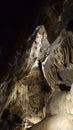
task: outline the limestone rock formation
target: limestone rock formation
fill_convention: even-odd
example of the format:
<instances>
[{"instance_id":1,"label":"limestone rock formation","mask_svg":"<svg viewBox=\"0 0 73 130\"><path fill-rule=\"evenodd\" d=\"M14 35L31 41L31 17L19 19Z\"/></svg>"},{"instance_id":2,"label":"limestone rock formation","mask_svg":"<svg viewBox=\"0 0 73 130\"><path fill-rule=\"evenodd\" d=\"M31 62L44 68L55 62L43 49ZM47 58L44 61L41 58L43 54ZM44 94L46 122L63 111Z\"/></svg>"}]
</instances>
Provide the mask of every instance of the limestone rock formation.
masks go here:
<instances>
[{"instance_id":1,"label":"limestone rock formation","mask_svg":"<svg viewBox=\"0 0 73 130\"><path fill-rule=\"evenodd\" d=\"M53 115L61 113L65 113L73 115L73 85L72 83L71 90L69 92L65 91L66 92L56 91L54 92L51 98L48 102L46 108L46 116L49 115L47 116L52 115Z\"/></svg>"},{"instance_id":2,"label":"limestone rock formation","mask_svg":"<svg viewBox=\"0 0 73 130\"><path fill-rule=\"evenodd\" d=\"M60 84L64 84L65 86L65 90L67 90L67 82L63 82L61 79L63 78L64 74L60 72L67 71L66 80L64 77L64 81L68 81L67 80L70 74L71 78L68 82L69 82L69 87L71 86L73 79L72 75L68 72L73 70L72 57L72 41L73 33L68 31L65 29L61 32L58 38L50 45L47 38L47 34L45 30L44 26L40 26L36 34L35 32L35 37L32 45L30 51L28 49L28 57L26 51L25 55L26 59L24 64L20 67L18 72L15 68L15 70L13 75L13 79L12 79L7 82L5 81L2 85L1 83L2 89L2 94L8 95L5 100L1 98L1 110L0 117L2 121L1 123L3 123L5 119L6 121L3 128L2 126L1 129L6 129L8 128L13 130L14 129L18 128L18 124L23 124L22 128L26 129L30 126L39 122L45 118L47 116L57 114L61 112L65 119L68 117L72 119L69 115L64 116L63 113L64 109L66 114L72 114L72 87L70 92L62 92L60 89ZM50 123L50 120L54 122L54 118L59 119L59 118L58 114L56 117L52 117L45 119L44 121L46 124L46 120ZM70 124L68 119L67 121L69 124L68 127L71 127L72 124ZM18 74L22 75L18 80ZM30 129L38 128L35 126ZM13 128L10 124L10 121L13 125ZM52 130L55 128L50 128L50 130ZM10 83L11 83L11 87L9 88ZM7 90L3 91L3 88ZM63 121L61 118L60 116L60 120ZM3 84L4 85L6 86L4 88ZM58 96L58 100L56 99ZM23 70L24 74L22 72ZM42 124L42 123L44 122L39 123ZM68 69L69 71L66 70ZM40 125L39 128L40 130ZM21 126L20 129L21 130Z\"/></svg>"},{"instance_id":3,"label":"limestone rock formation","mask_svg":"<svg viewBox=\"0 0 73 130\"><path fill-rule=\"evenodd\" d=\"M49 48L49 53L48 55L42 64L42 68L44 76L47 81L47 82L52 89L57 85L62 84L66 83L66 84L64 84L67 86L73 84L72 83L73 79L72 74L71 76L69 75L70 73L69 74L70 69L72 72L73 68L73 66L72 62L73 64L72 57L73 51L72 46L73 42L72 41L73 33L71 32L69 32L65 30L63 30L60 34L59 36ZM67 80L67 78L69 83L70 84L66 85ZM65 79L65 73L67 70L66 77ZM62 81L61 79L65 80L66 81ZM70 80L69 77L70 76ZM68 75L68 78L67 77Z\"/></svg>"},{"instance_id":4,"label":"limestone rock formation","mask_svg":"<svg viewBox=\"0 0 73 130\"><path fill-rule=\"evenodd\" d=\"M72 121L73 117L72 116L68 114L69 115L63 114L65 115L60 114L59 115L55 115L51 117L49 117L45 119L41 122L35 125L31 128L27 129L30 130L41 130L39 129L46 130L58 130L56 129L63 130L73 130L73 125Z\"/></svg>"},{"instance_id":5,"label":"limestone rock formation","mask_svg":"<svg viewBox=\"0 0 73 130\"><path fill-rule=\"evenodd\" d=\"M34 31L29 37L27 41L25 41L26 44L23 49L23 44L19 45L19 43L17 43L18 46L16 50L11 58L11 62L8 62L9 68L6 73L0 82L0 130L41 130L39 129L46 130L73 130L73 25L72 27L73 21L73 14L72 16L73 8L73 2L68 0L64 1L55 1L53 2L49 0L46 0L46 4L42 6L40 10L38 19L40 18L41 20L41 25L39 25L40 21L40 20L36 20L38 21L37 26ZM24 43L24 35L23 35L21 41L22 39ZM70 13L72 15L69 17ZM0 50L0 54L2 53Z\"/></svg>"}]
</instances>

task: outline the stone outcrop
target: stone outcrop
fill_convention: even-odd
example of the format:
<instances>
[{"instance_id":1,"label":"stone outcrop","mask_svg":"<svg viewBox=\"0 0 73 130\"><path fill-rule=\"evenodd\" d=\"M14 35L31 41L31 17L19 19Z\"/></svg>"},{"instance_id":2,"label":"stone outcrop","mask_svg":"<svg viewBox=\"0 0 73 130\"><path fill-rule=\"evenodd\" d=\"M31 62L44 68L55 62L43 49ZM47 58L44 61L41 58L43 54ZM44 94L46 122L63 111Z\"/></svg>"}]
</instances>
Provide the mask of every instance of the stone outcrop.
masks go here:
<instances>
[{"instance_id":1,"label":"stone outcrop","mask_svg":"<svg viewBox=\"0 0 73 130\"><path fill-rule=\"evenodd\" d=\"M44 26L40 26L36 32L34 32L35 37L34 38L32 46L26 51L25 56L25 63L24 63L19 67L18 72L16 68L13 74L12 75L12 79L8 80L8 83L6 80L1 86L2 91L1 96L4 94L6 95L6 98L1 100L1 110L0 108L1 114L0 112L1 124L4 122L6 123L0 128L3 130L8 128L13 130L19 128L21 130L22 128L26 129L34 124L40 122L38 128L37 125L34 126L30 129L36 129L42 127L44 121L44 124L46 124L46 119L49 124L50 123L51 123L49 129L52 130L58 126L53 126L53 128L51 128L52 122L52 120L54 124L56 123L54 119L56 119L56 121L60 119L61 122L65 120L69 123L68 128L72 127L72 124L68 121L73 119L72 118L72 103L70 103L72 100L72 87L70 91L71 85L73 81L73 77L70 73L69 71L71 71L72 73L73 67L72 51L73 53L72 46L72 41L73 33L70 31L65 30L67 29L62 30L62 31L56 40L51 44L50 44L48 40L46 31ZM70 92L61 92L63 91L63 86L60 89L60 85L65 85L64 86L65 91L67 91L68 86L69 88ZM58 115L58 113L62 111L62 110L65 110L66 115L63 114L63 111L62 115ZM49 118L46 116L49 116L52 115L54 116ZM28 41L30 42L32 37L32 35ZM22 125L22 127L18 127L18 124ZM66 80L69 79L69 75L71 76L70 80ZM57 114L55 117L53 114ZM12 125L9 125L11 121ZM65 72L67 73L65 77ZM48 129L44 127L43 129ZM58 96L58 100L56 99ZM46 117L47 117L48 118L44 119ZM68 115L71 114L71 116ZM62 118L63 115L64 118ZM68 130L65 128L64 128L64 129Z\"/></svg>"},{"instance_id":2,"label":"stone outcrop","mask_svg":"<svg viewBox=\"0 0 73 130\"><path fill-rule=\"evenodd\" d=\"M60 114L59 115L55 115L51 117L49 117L45 119L41 122L35 125L31 128L27 129L30 130L41 130L39 129L46 130L58 130L56 129L65 130L72 130L73 129L72 116L68 114L69 115L63 114L65 115Z\"/></svg>"},{"instance_id":3,"label":"stone outcrop","mask_svg":"<svg viewBox=\"0 0 73 130\"><path fill-rule=\"evenodd\" d=\"M72 59L73 61L72 57L73 51L72 46L73 42L72 41L73 33L71 32L69 32L65 30L63 30L60 34L59 36L52 44L49 49L49 55L47 55L47 56L43 63L42 64L42 69L44 76L47 81L48 85L52 87L53 88L57 85L66 83L65 85L67 86L70 85L69 86L72 84L73 77L72 79L72 73L71 76L69 71L71 70L72 72L73 68L73 64L71 63L73 63ZM66 82L70 82L69 83L68 85L67 84ZM65 72L67 72L66 75L65 77ZM69 80L69 76L70 74L70 78ZM63 78L63 82L62 80Z\"/></svg>"},{"instance_id":4,"label":"stone outcrop","mask_svg":"<svg viewBox=\"0 0 73 130\"><path fill-rule=\"evenodd\" d=\"M73 115L73 83L69 92L65 91L66 92L56 91L55 91L47 104L46 109L46 116L58 114L61 112L63 114L64 113Z\"/></svg>"},{"instance_id":5,"label":"stone outcrop","mask_svg":"<svg viewBox=\"0 0 73 130\"><path fill-rule=\"evenodd\" d=\"M0 130L27 130L25 129L34 130L41 130L39 129L48 130L57 130L55 129L72 130L73 128L73 100L72 102L73 96L73 42L73 30L72 26L73 22L72 13L73 11L72 6L73 8L72 0L69 6L69 0L65 1L60 1L60 3L56 1L53 2L49 0L49 1L46 0L47 6L43 7L43 5L42 4L42 9L40 10L39 17L41 19L41 23L45 24L43 25L39 25L25 42L28 45L20 45L17 43L18 48L15 50L14 54L11 59L11 62L8 62L9 66L9 70L6 75L3 79L0 85ZM24 37L22 34L22 39L24 43ZM57 5L61 5L60 9ZM69 17L70 13L72 15ZM47 2L49 2L49 6L48 4ZM38 23L40 23L40 20L39 21ZM61 122L61 125L57 125L60 124ZM62 125L65 124L67 125Z\"/></svg>"},{"instance_id":6,"label":"stone outcrop","mask_svg":"<svg viewBox=\"0 0 73 130\"><path fill-rule=\"evenodd\" d=\"M58 129L63 130L61 129L68 130L72 130L73 128L73 120L72 122L73 118L73 84L72 84L70 92L63 92L59 91L55 92L51 98L48 103L46 111L47 110L48 110L46 114L47 118L42 121L39 123L35 125L31 128L28 129L30 130L41 130L39 129L48 130L54 130Z\"/></svg>"}]
</instances>

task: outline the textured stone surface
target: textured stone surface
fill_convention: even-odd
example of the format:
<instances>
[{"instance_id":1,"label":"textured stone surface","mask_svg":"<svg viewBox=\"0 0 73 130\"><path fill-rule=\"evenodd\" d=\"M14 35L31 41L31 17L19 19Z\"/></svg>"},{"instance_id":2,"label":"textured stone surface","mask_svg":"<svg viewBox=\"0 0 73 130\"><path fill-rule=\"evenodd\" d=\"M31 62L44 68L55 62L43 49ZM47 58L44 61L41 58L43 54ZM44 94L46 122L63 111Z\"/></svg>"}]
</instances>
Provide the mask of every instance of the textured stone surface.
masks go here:
<instances>
[{"instance_id":1,"label":"textured stone surface","mask_svg":"<svg viewBox=\"0 0 73 130\"><path fill-rule=\"evenodd\" d=\"M66 80L65 81L66 83L69 77L69 74L71 77L69 81L71 86L73 78L72 74L71 76L69 71L73 69L72 59L71 55L73 54L72 47L73 42L72 39L73 35L72 33L65 30L63 30L60 34L59 36L50 47L49 49L49 53L46 58L42 64L42 68L44 76L47 81L48 85L52 87L53 88L57 85L61 83L63 84L64 82L63 83L61 79ZM61 78L60 77L60 73L58 76L58 72L59 70L61 74ZM64 76L65 74L66 71L66 76ZM63 71L64 73L64 74L62 73ZM68 72L67 70L68 68Z\"/></svg>"},{"instance_id":2,"label":"textured stone surface","mask_svg":"<svg viewBox=\"0 0 73 130\"><path fill-rule=\"evenodd\" d=\"M42 129L42 125L44 130L54 130L58 128L61 129L68 130L72 130L73 128L73 109L72 111L73 105L72 96L73 94L71 86L73 82L73 27L73 14L73 5L71 0L61 1L54 1L46 0L44 4L42 6L39 13L38 19L41 19L36 23L43 23L44 25L37 26L34 31L32 35L30 35L26 43L24 36L24 30L21 29L21 35L19 39L20 43L17 43L15 51L12 56L10 62L8 62L9 67L9 71L7 70L2 80L0 78L0 81L4 81L0 84L0 118L1 116L0 125L0 130L22 130L26 129L36 123L41 122L37 125L35 125L30 129L33 130ZM0 55L2 56L2 51L0 51ZM45 117L44 121L40 121ZM46 119L46 116L51 116L47 118ZM62 125L58 125L58 124L62 124ZM23 45L26 44L28 45ZM56 114L58 115L53 115ZM47 126L49 127L44 127Z\"/></svg>"},{"instance_id":3,"label":"textured stone surface","mask_svg":"<svg viewBox=\"0 0 73 130\"><path fill-rule=\"evenodd\" d=\"M39 129L46 130L58 130L56 129L63 130L72 130L73 128L72 118L71 115L68 114L68 115L63 114L65 115L60 114L59 115L55 115L51 117L49 117L45 119L41 122L35 125L31 128L27 129L30 130L41 130Z\"/></svg>"},{"instance_id":4,"label":"textured stone surface","mask_svg":"<svg viewBox=\"0 0 73 130\"><path fill-rule=\"evenodd\" d=\"M72 114L73 116L73 86L72 84L70 92L66 92L56 91L54 92L51 98L48 102L46 109L46 115L52 115L59 114L61 111L61 113L65 113Z\"/></svg>"},{"instance_id":5,"label":"textured stone surface","mask_svg":"<svg viewBox=\"0 0 73 130\"><path fill-rule=\"evenodd\" d=\"M39 67L38 66L38 62L40 61L41 63L44 59L47 53L47 51L50 45L47 38L47 34L44 26L42 26L44 25L40 26L38 31L34 40L30 51L30 55L28 61L27 69L32 68L30 69L35 68Z\"/></svg>"},{"instance_id":6,"label":"textured stone surface","mask_svg":"<svg viewBox=\"0 0 73 130\"><path fill-rule=\"evenodd\" d=\"M56 40L51 44L49 44L46 31L45 30L44 26L40 26L39 28L38 26L33 35L33 36L29 37L28 41L31 42L32 38L34 35L32 46L27 50L23 56L22 60L23 60L22 64L18 68L18 64L17 63L16 67L11 75L11 79L9 79L10 75L8 77L6 81L0 85L1 89L1 109L0 118L2 119L1 123L5 122L4 123L4 128L1 127L2 129L3 130L8 128L13 130L25 128L26 129L34 124L35 124L41 121L45 116L57 114L62 110L68 114L72 114L72 102L71 104L72 99L68 99L72 96L69 93L73 91L68 92L61 92L59 84L64 84L65 86L65 91L66 91L67 87L71 87L71 85L73 81L73 75L71 74L73 69L72 53L73 53L72 47L73 41L73 33L64 29L62 31ZM51 119L51 123L55 121L54 118L59 119L59 118L58 114L57 117L47 118L48 123L49 123ZM70 119L68 115L66 117L63 115L65 119ZM23 126L19 128L18 124L23 125ZM3 94L5 94L6 98L4 100ZM68 126L69 128L70 124L69 120L67 120L69 124ZM12 125L9 125L11 121ZM25 58L25 63L24 60L24 56ZM51 97L51 100L48 99ZM58 100L56 99L58 96ZM66 98L67 96L67 100L65 100ZM61 116L60 119L62 121ZM36 126L32 128L32 129L36 127ZM50 130L54 129L50 128ZM46 119L45 122L46 124ZM40 125L39 128L40 130Z\"/></svg>"}]
</instances>

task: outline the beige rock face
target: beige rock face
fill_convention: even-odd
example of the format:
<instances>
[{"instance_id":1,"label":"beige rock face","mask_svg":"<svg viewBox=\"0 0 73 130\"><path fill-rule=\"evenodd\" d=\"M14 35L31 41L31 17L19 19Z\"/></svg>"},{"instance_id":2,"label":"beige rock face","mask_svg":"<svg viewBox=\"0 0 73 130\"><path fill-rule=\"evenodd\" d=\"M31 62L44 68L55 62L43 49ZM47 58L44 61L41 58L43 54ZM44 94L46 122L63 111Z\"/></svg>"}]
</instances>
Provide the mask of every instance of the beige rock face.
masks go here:
<instances>
[{"instance_id":1,"label":"beige rock face","mask_svg":"<svg viewBox=\"0 0 73 130\"><path fill-rule=\"evenodd\" d=\"M3 115L7 113L8 110L7 121L8 122L9 120L15 124L14 119L17 115L19 120L20 117L22 121L23 119L23 122L28 122L26 123L28 127L28 124L34 124L41 121L44 117L43 108L48 100L49 96L49 89L48 89L46 81L43 76L39 66L39 60L43 61L44 57L46 54L47 50L49 46L49 43L47 39L47 35L44 26L40 26L39 32L37 32L36 38L33 43L31 49L27 64L26 63L26 68L23 67L25 72L28 70L28 73L25 73L25 74L21 79L17 81L15 76L13 77L13 81L12 88L9 88L8 93L7 99L5 103L6 104L3 104L1 113L0 114L0 118L2 117L4 121L4 117L5 118ZM14 73L19 73L20 72L16 72ZM17 74L13 74L15 75ZM21 69L22 71L22 68ZM31 123L28 123L29 122Z\"/></svg>"},{"instance_id":2,"label":"beige rock face","mask_svg":"<svg viewBox=\"0 0 73 130\"><path fill-rule=\"evenodd\" d=\"M53 116L50 116L46 118L42 121L39 123L35 125L31 128L28 130L41 130L39 129L46 130L58 130L56 129L61 130L73 130L73 84L72 84L70 92L65 93L59 92L58 91L53 94L53 97L51 97L51 100L49 100L47 108L47 111L46 116L51 114Z\"/></svg>"},{"instance_id":3,"label":"beige rock face","mask_svg":"<svg viewBox=\"0 0 73 130\"><path fill-rule=\"evenodd\" d=\"M7 119L12 121L13 119L14 118L10 119L12 117L14 117L14 115L18 115L18 117L20 117L23 121L24 123L27 119L27 122L30 122L33 124L37 124L36 123L41 121L44 117L43 108L45 104L48 100L49 96L49 91L45 91L43 87L45 86L45 80L43 78L39 69L35 69L37 70L33 70L29 73L30 74L26 76L18 82L16 83L12 91L8 97L7 101L3 108L1 114L0 112L0 116L2 116L4 110L7 109L9 110L9 114ZM29 124L31 123L27 123Z\"/></svg>"},{"instance_id":4,"label":"beige rock face","mask_svg":"<svg viewBox=\"0 0 73 130\"><path fill-rule=\"evenodd\" d=\"M45 78L49 86L53 89L54 89L54 88L58 83L59 85L59 80L58 75L57 75L59 70L62 71L67 68L70 69L71 69L70 66L70 65L73 66L72 63L72 58L69 56L72 55L72 51L70 51L71 49L69 48L72 48L72 44L71 46L73 34L65 30L63 30L60 34L59 36L50 47L49 50L49 54L46 58L42 64L42 70Z\"/></svg>"},{"instance_id":5,"label":"beige rock face","mask_svg":"<svg viewBox=\"0 0 73 130\"><path fill-rule=\"evenodd\" d=\"M28 57L26 56L24 64L20 67L20 70L14 72L11 86L7 86L6 90L9 92L5 91L8 95L5 100L4 99L5 104L3 104L2 109L0 115L1 120L2 118L2 123L4 122L5 127L2 130L5 128L13 130L19 129L19 130L28 128L34 124L36 124L29 130L41 130L39 129L46 130L56 130L57 128L60 130L64 129L65 130L72 130L73 122L72 123L73 117L73 85L69 87L71 87L71 88L69 92L65 91L65 92L61 91L59 88L60 83L64 84L60 77L61 75L62 74L58 72L61 72L65 70L71 70L73 69L72 58L71 53L72 55L72 44L71 46L72 41L73 33L69 32L65 29L61 32L58 38L50 45L48 41L46 32L44 26L40 26L40 27L36 34L36 38L34 40L29 52ZM10 124L13 124L13 129L12 127ZM71 80L70 84L71 84L73 80ZM65 85L65 90L66 90L67 85L66 87ZM66 124L64 127L63 123ZM2 124L1 123L0 125L2 128ZM71 79L73 78L71 74ZM22 74L21 75L21 76L18 75ZM53 91L50 90L55 90Z\"/></svg>"},{"instance_id":6,"label":"beige rock face","mask_svg":"<svg viewBox=\"0 0 73 130\"><path fill-rule=\"evenodd\" d=\"M30 67L31 69L35 67L36 67L37 69L39 60L42 61L43 61L44 58L47 53L47 51L49 47L50 44L49 43L47 38L47 34L44 26L42 26L44 25L40 26L40 28L36 35L36 37L32 45L29 58L28 61L28 65L27 66L28 70Z\"/></svg>"},{"instance_id":7,"label":"beige rock face","mask_svg":"<svg viewBox=\"0 0 73 130\"><path fill-rule=\"evenodd\" d=\"M73 116L73 85L72 83L70 92L67 92L55 91L52 96L50 100L48 101L46 109L46 116L49 115L53 115L61 113L59 112L63 113L72 114Z\"/></svg>"},{"instance_id":8,"label":"beige rock face","mask_svg":"<svg viewBox=\"0 0 73 130\"><path fill-rule=\"evenodd\" d=\"M40 129L45 130L73 130L73 124L71 115L67 115L63 114L65 115L60 114L59 115L55 115L51 117L49 117L45 119L41 122L35 125L31 128L28 129L30 130L42 130Z\"/></svg>"}]
</instances>

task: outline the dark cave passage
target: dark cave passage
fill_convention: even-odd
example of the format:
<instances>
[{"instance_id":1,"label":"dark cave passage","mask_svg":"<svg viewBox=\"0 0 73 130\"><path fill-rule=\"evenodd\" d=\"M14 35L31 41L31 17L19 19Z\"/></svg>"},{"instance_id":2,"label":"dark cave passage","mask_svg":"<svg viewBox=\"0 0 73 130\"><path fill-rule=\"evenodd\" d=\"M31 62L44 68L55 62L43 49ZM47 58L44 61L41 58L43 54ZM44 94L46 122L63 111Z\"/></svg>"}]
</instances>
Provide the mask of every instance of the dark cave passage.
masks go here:
<instances>
[{"instance_id":1,"label":"dark cave passage","mask_svg":"<svg viewBox=\"0 0 73 130\"><path fill-rule=\"evenodd\" d=\"M44 24L48 35L49 35L49 42L51 38L52 39L54 40L56 38L55 33L56 28L55 28L57 25L57 19L60 13L62 13L62 9L64 0L60 1L62 0L36 0L28 1L30 0L23 1L25 0L17 1L18 0L14 1L15 0L11 1L7 0L8 1L2 0L4 1L0 1L0 77L7 73L10 66L9 67L9 63L12 63L13 65L14 58L17 48L21 48L21 46L25 48L26 48L26 43L27 39L34 31L37 25ZM69 30L73 30L73 20L69 19L72 20L68 23L67 28ZM71 0L69 1L73 2ZM60 29L59 33L61 31ZM63 20L64 22L64 17ZM63 25L62 27L64 27Z\"/></svg>"},{"instance_id":2,"label":"dark cave passage","mask_svg":"<svg viewBox=\"0 0 73 130\"><path fill-rule=\"evenodd\" d=\"M24 1L25 0L17 1L18 0L14 1L15 0L11 1L7 0L8 1L1 1L0 4L0 77L4 74L6 69L9 68L8 62L11 62L11 58L13 54L13 52L14 54L18 45L22 44L23 40L22 36L23 37L24 37L25 40L25 42L28 37L33 31L35 27L37 15L40 7L41 5L41 0L33 1L35 0L29 1L30 0ZM23 36L21 35L25 35ZM25 44L24 46L26 46Z\"/></svg>"}]
</instances>

